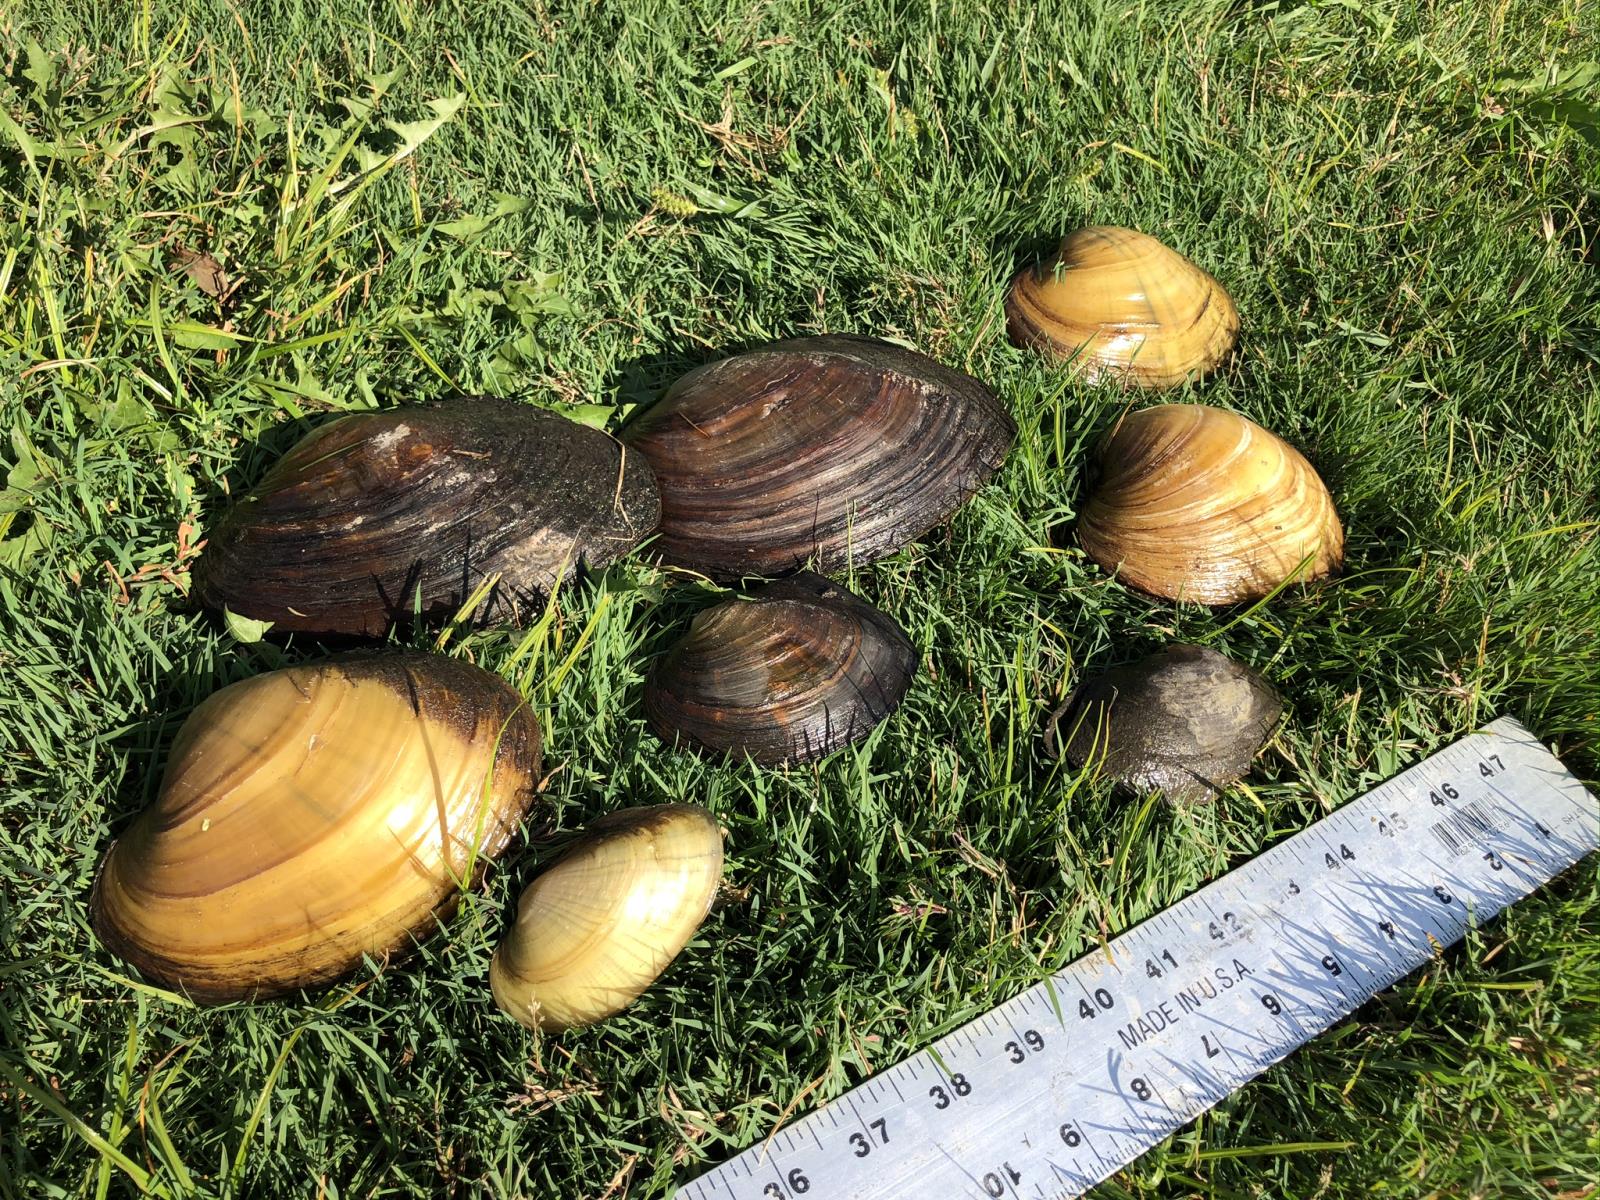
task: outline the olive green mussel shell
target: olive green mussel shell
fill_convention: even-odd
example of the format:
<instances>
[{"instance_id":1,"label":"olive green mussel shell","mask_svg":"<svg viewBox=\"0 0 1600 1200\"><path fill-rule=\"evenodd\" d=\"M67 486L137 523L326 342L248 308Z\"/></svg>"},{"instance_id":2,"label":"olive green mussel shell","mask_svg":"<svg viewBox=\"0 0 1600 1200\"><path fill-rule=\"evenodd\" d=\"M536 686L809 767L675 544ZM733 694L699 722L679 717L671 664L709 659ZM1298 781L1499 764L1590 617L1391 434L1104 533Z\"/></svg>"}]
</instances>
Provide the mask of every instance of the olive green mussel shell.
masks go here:
<instances>
[{"instance_id":1,"label":"olive green mussel shell","mask_svg":"<svg viewBox=\"0 0 1600 1200\"><path fill-rule=\"evenodd\" d=\"M675 804L625 810L596 821L558 861L535 878L520 897L516 920L495 951L490 970L491 989L499 1007L527 1027L552 1031L590 1024L623 1010L649 987L685 946L708 913L721 880L723 855L720 830L711 814L698 806Z\"/></svg>"},{"instance_id":2,"label":"olive green mussel shell","mask_svg":"<svg viewBox=\"0 0 1600 1200\"><path fill-rule=\"evenodd\" d=\"M1063 749L1073 766L1092 768L1136 793L1159 792L1172 803L1210 802L1225 787L1243 776L1279 721L1283 707L1277 694L1257 672L1207 648L1181 644L1086 680L1051 718L1046 740L1053 754Z\"/></svg>"},{"instance_id":3,"label":"olive green mussel shell","mask_svg":"<svg viewBox=\"0 0 1600 1200\"><path fill-rule=\"evenodd\" d=\"M330 659L275 671L221 689L198 706L178 732L157 798L111 846L100 868L91 903L94 925L106 946L151 978L208 1003L269 996L329 982L355 969L363 958L402 953L432 930L476 872L501 851L533 799L541 762L539 725L516 691L492 674L454 659L415 653L380 653Z\"/></svg>"},{"instance_id":4,"label":"olive green mussel shell","mask_svg":"<svg viewBox=\"0 0 1600 1200\"><path fill-rule=\"evenodd\" d=\"M435 404L346 416L313 432L293 447L208 533L207 546L194 570L194 595L208 607L274 623L276 630L376 636L420 611L425 619L448 617L490 580L496 581L479 618L517 622L581 567L598 568L625 554L656 527L660 503L648 464L606 434L529 405L487 397L465 397Z\"/></svg>"},{"instance_id":5,"label":"olive green mussel shell","mask_svg":"<svg viewBox=\"0 0 1600 1200\"><path fill-rule=\"evenodd\" d=\"M658 660L650 672L643 699L650 726L665 740L766 765L811 761L865 737L899 706L916 671L917 654L907 635L891 617L844 589L813 573L805 572L761 587L752 596L724 601L698 614L688 633Z\"/></svg>"},{"instance_id":6,"label":"olive green mussel shell","mask_svg":"<svg viewBox=\"0 0 1600 1200\"><path fill-rule=\"evenodd\" d=\"M1068 360L1090 381L1115 380L1146 388L1167 388L1212 372L1234 347L1240 322L1233 300L1215 278L1187 258L1146 234L1120 227L1095 226L1069 234L1052 259L1017 274L1006 302L1008 329L1013 342Z\"/></svg>"},{"instance_id":7,"label":"olive green mussel shell","mask_svg":"<svg viewBox=\"0 0 1600 1200\"><path fill-rule=\"evenodd\" d=\"M1016 434L1014 422L990 389L970 376L891 343L860 337L831 335L782 341L705 366L688 374L622 432L622 440L650 460L662 493L662 523L655 547L664 561L722 580L778 575L810 563L825 574L892 554L948 517L998 469Z\"/></svg>"}]
</instances>

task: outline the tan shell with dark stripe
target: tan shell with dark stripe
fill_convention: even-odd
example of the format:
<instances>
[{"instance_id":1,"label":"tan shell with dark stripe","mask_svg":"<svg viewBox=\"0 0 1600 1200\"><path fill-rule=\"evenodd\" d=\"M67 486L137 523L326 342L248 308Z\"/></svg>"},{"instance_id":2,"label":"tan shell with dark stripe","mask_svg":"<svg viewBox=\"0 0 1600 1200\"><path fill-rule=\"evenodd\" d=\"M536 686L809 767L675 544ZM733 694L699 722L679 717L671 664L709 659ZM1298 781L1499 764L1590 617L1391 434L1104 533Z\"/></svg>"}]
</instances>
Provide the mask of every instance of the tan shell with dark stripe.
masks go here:
<instances>
[{"instance_id":1,"label":"tan shell with dark stripe","mask_svg":"<svg viewBox=\"0 0 1600 1200\"><path fill-rule=\"evenodd\" d=\"M1167 599L1218 605L1260 598L1294 577L1306 582L1331 574L1342 564L1344 535L1331 495L1311 464L1289 444L1243 416L1204 406L1166 405L1135 412L1124 418L1100 444L1100 484L1083 507L1078 525L1078 540L1096 561L1131 586Z\"/></svg>"},{"instance_id":2,"label":"tan shell with dark stripe","mask_svg":"<svg viewBox=\"0 0 1600 1200\"><path fill-rule=\"evenodd\" d=\"M748 575L776 575L810 563L825 574L892 554L947 518L998 469L1016 433L1014 422L987 385L919 353L869 338L833 335L780 342L704 366L679 380L663 399L624 429L621 440L649 460L660 488L662 515L656 549L664 560L726 581Z\"/></svg>"},{"instance_id":3,"label":"tan shell with dark stripe","mask_svg":"<svg viewBox=\"0 0 1600 1200\"><path fill-rule=\"evenodd\" d=\"M472 870L499 854L532 800L540 766L538 721L511 686L480 668L436 655L396 653L334 659L276 671L224 688L199 705L178 733L159 795L108 851L91 902L96 927L106 945L146 974L206 1002L266 996L330 981L358 966L362 956L404 951L456 897Z\"/></svg>"},{"instance_id":4,"label":"tan shell with dark stripe","mask_svg":"<svg viewBox=\"0 0 1600 1200\"><path fill-rule=\"evenodd\" d=\"M1014 342L1075 361L1088 379L1116 378L1142 387L1163 388L1209 373L1225 358L1235 342L1240 322L1233 301L1214 277L1158 240L1130 229L1105 226L1083 228L1065 238L1055 258L1017 274L1006 303L1009 333Z\"/></svg>"}]
</instances>

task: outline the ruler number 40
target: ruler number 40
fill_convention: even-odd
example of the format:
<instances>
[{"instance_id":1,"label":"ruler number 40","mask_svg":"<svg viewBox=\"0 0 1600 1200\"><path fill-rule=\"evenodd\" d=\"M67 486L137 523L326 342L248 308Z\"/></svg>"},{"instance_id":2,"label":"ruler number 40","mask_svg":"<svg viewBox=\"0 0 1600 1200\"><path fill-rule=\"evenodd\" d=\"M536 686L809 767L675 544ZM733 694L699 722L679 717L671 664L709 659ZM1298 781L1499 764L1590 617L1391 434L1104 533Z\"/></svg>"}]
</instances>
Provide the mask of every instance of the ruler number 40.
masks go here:
<instances>
[{"instance_id":1,"label":"ruler number 40","mask_svg":"<svg viewBox=\"0 0 1600 1200\"><path fill-rule=\"evenodd\" d=\"M1095 989L1092 995L1095 1004L1100 1010L1109 1011L1114 1007L1114 1000L1108 990L1102 987ZM1091 1006L1088 999L1081 999L1079 1006L1080 1019L1092 1019L1098 1015L1096 1008Z\"/></svg>"}]
</instances>

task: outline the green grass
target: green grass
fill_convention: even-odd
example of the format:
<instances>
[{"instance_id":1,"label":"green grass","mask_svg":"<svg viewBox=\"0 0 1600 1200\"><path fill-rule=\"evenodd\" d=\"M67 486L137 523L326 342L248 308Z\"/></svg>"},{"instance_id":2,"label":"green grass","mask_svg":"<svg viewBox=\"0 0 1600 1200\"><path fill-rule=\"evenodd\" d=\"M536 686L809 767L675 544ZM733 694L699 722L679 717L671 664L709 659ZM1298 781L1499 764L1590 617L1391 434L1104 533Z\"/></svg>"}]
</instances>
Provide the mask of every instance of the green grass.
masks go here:
<instances>
[{"instance_id":1,"label":"green grass","mask_svg":"<svg viewBox=\"0 0 1600 1200\"><path fill-rule=\"evenodd\" d=\"M1600 698L1600 221L1600 19L1583 1L1137 4L814 3L197 4L0 0L0 607L0 1195L656 1197L910 1051L1493 715L1516 715L1593 779ZM456 632L447 650L507 674L535 703L548 730L548 786L528 830L448 927L409 961L299 1001L200 1009L128 975L89 932L84 903L100 853L154 791L167 745L190 707L221 684L320 652L312 643L241 642L183 605L185 572L208 521L293 438L328 412L481 390L519 395L616 423L690 366L774 336L830 330L894 335L992 382L1022 426L1007 467L950 525L852 580L910 630L926 663L901 713L857 750L800 770L715 766L661 746L642 727L638 689L649 657L708 592L638 560L563 594L546 633ZM1106 1184L1105 1197L1582 1197L1600 1175L1600 883L1592 859L1376 1001ZM1081 385L1005 343L1000 298L1015 266L1075 224L1135 224L1189 253L1229 285L1245 320L1242 351L1224 374L1183 394L1250 414L1304 449L1331 485L1350 533L1345 577L1252 610L1172 609L1115 584L1060 535L1082 498L1087 447L1130 397ZM493 1009L487 959L517 891L562 833L619 806L683 799L709 804L726 826L733 897L641 1004L597 1029L538 1041ZM1045 758L1041 720L1082 672L1180 638L1206 642L1262 668L1287 697L1289 720L1249 781L1207 812L1128 804ZM225 308L170 264L180 247L213 254L236 289Z\"/></svg>"}]
</instances>

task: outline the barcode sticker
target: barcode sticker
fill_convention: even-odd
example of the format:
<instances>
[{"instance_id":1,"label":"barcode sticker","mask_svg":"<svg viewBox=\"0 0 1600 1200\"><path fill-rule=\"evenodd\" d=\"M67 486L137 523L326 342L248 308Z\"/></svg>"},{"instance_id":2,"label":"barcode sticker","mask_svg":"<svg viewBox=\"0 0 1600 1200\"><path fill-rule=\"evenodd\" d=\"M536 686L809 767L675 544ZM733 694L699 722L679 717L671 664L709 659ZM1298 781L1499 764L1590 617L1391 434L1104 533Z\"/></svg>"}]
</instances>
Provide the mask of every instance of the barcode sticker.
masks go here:
<instances>
[{"instance_id":1,"label":"barcode sticker","mask_svg":"<svg viewBox=\"0 0 1600 1200\"><path fill-rule=\"evenodd\" d=\"M1479 801L1470 801L1445 820L1431 826L1431 832L1453 856L1459 856L1472 847L1472 841L1500 828L1497 817Z\"/></svg>"}]
</instances>

